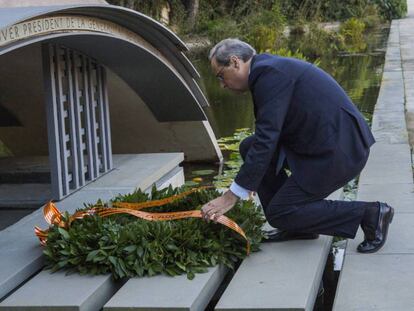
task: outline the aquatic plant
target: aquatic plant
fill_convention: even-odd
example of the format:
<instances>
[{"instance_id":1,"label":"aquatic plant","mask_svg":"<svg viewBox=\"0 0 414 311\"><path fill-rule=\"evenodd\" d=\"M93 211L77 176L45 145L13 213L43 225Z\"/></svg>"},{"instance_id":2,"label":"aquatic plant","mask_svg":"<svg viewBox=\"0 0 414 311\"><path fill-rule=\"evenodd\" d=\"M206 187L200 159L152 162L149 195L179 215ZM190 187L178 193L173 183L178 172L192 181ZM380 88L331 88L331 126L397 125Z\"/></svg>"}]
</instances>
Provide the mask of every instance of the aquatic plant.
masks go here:
<instances>
[{"instance_id":1,"label":"aquatic plant","mask_svg":"<svg viewBox=\"0 0 414 311\"><path fill-rule=\"evenodd\" d=\"M228 188L236 176L240 168L243 163L243 160L239 152L239 146L242 140L253 134L249 128L241 128L236 130L232 136L224 137L218 139L218 143L220 148L225 154L227 159L224 163L224 167L221 174L214 177L214 186L218 188Z\"/></svg>"},{"instance_id":2,"label":"aquatic plant","mask_svg":"<svg viewBox=\"0 0 414 311\"><path fill-rule=\"evenodd\" d=\"M12 152L8 149L6 145L0 140L0 157L3 157L12 156Z\"/></svg>"},{"instance_id":3,"label":"aquatic plant","mask_svg":"<svg viewBox=\"0 0 414 311\"><path fill-rule=\"evenodd\" d=\"M301 34L291 36L288 41L288 45L291 50L297 50L304 54L307 58L314 59L318 58L328 53L332 54L333 53L338 51L343 43L344 39L341 35L334 31L329 31L324 29L317 23L308 23L308 31Z\"/></svg>"},{"instance_id":4,"label":"aquatic plant","mask_svg":"<svg viewBox=\"0 0 414 311\"><path fill-rule=\"evenodd\" d=\"M366 44L364 38L365 23L361 20L356 18L350 18L341 24L339 33L344 37L344 43L343 48L349 52L359 52L365 50Z\"/></svg>"}]
</instances>

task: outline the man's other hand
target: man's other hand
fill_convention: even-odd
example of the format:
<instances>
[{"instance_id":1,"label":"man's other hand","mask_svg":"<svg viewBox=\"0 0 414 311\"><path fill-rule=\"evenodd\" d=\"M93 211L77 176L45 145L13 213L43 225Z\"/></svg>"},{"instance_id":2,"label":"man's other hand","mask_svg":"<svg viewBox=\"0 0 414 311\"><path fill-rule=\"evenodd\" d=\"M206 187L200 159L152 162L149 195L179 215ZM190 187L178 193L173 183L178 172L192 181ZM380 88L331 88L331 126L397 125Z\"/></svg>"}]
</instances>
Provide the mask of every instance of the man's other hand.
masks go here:
<instances>
[{"instance_id":1,"label":"man's other hand","mask_svg":"<svg viewBox=\"0 0 414 311\"><path fill-rule=\"evenodd\" d=\"M238 199L238 197L228 190L221 196L212 200L204 205L201 210L203 218L205 221L213 220L215 223L219 217L224 214L232 208L233 208Z\"/></svg>"}]
</instances>

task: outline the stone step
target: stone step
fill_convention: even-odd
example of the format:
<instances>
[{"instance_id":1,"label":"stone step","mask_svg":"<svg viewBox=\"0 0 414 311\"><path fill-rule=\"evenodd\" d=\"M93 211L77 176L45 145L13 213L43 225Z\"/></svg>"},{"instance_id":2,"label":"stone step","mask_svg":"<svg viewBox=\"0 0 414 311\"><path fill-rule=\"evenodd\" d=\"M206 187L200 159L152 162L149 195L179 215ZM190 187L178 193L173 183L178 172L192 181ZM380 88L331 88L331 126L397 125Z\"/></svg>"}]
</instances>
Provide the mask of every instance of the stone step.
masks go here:
<instances>
[{"instance_id":1,"label":"stone step","mask_svg":"<svg viewBox=\"0 0 414 311\"><path fill-rule=\"evenodd\" d=\"M398 145L391 139L383 140L372 148L369 161L360 178L358 193L358 200L387 202L395 208L394 220L390 226L386 244L376 254L361 254L356 251L357 245L363 238L363 233L360 229L355 240L348 242L342 270L340 276L333 308L334 311L362 310L414 310L414 299L412 293L412 281L414 277L414 243L412 237L414 233L414 205L413 180L410 147L408 143L402 141ZM393 96L398 104L408 89L402 90L401 84L402 77L393 73L397 85L382 83L380 94L388 94L386 105L382 102L383 97L379 97L377 105L385 106L388 110L376 109L373 116L377 123L373 127L375 136L381 131L388 133L389 138L401 128L405 126L405 116L403 110L396 109L390 112ZM395 68L396 72L404 67L404 80L406 76L405 59L406 50L400 49L399 40L406 41L411 39L405 37L403 33L409 32L412 38L412 28L404 28L405 19L391 22L392 43L397 45L392 47L392 52L397 57L401 51L402 57L399 69L398 62L388 63L392 61L386 58L385 68ZM390 77L390 72L385 72L384 76ZM414 1L410 0L412 8ZM391 48L388 47L387 56Z\"/></svg>"},{"instance_id":2,"label":"stone step","mask_svg":"<svg viewBox=\"0 0 414 311\"><path fill-rule=\"evenodd\" d=\"M348 311L352 310L375 311L379 310L383 311L410 310L414 310L413 280L414 278L414 254L393 254L385 255L347 254L344 261L344 265L340 275L337 291L333 308L334 311Z\"/></svg>"},{"instance_id":3,"label":"stone step","mask_svg":"<svg viewBox=\"0 0 414 311\"><path fill-rule=\"evenodd\" d=\"M227 271L226 267L218 266L209 269L208 273L197 274L193 280L188 280L186 275L171 277L161 275L148 278L140 278L130 279L111 299L103 308L104 311L120 311L127 310L131 311L140 310L190 310L188 311L204 310L220 285Z\"/></svg>"},{"instance_id":4,"label":"stone step","mask_svg":"<svg viewBox=\"0 0 414 311\"><path fill-rule=\"evenodd\" d=\"M370 184L407 184L412 183L411 153L408 144L393 144L378 142L371 147L370 155L367 163L359 178L359 185Z\"/></svg>"},{"instance_id":5,"label":"stone step","mask_svg":"<svg viewBox=\"0 0 414 311\"><path fill-rule=\"evenodd\" d=\"M358 200L363 201L375 201L386 202L395 208L395 213L414 213L414 187L413 183L409 183L405 184L401 183L395 184L365 184L358 189Z\"/></svg>"},{"instance_id":6,"label":"stone step","mask_svg":"<svg viewBox=\"0 0 414 311\"><path fill-rule=\"evenodd\" d=\"M15 207L20 208L38 208L49 201L52 196L51 191L51 185L44 183L31 183L15 184L1 183L0 181L0 208L11 208Z\"/></svg>"},{"instance_id":7,"label":"stone step","mask_svg":"<svg viewBox=\"0 0 414 311\"><path fill-rule=\"evenodd\" d=\"M31 209L22 209L4 208L0 208L0 231L6 228L12 224L16 222L27 215L33 212L33 210Z\"/></svg>"},{"instance_id":8,"label":"stone step","mask_svg":"<svg viewBox=\"0 0 414 311\"><path fill-rule=\"evenodd\" d=\"M326 262L330 249L332 238L327 236L320 236L318 240L298 241L291 241L280 243L274 243L262 244L260 252L253 254L244 260L231 281L218 303L215 310L296 310L312 310L314 305ZM339 199L341 191L331 194L330 199Z\"/></svg>"},{"instance_id":9,"label":"stone step","mask_svg":"<svg viewBox=\"0 0 414 311\"><path fill-rule=\"evenodd\" d=\"M176 186L183 181L183 170L177 166L183 159L183 155L179 153L157 155L159 154L115 156L114 163L115 169L103 176L97 181L89 184L56 204L59 210L72 213L84 203L94 203L99 199L108 200L119 194L129 193L138 188L150 190L152 184L156 183L160 186L167 186L170 180ZM15 224L0 232L0 299L40 270L43 266L42 249L37 238L34 234L34 226L47 227L40 208ZM47 291L45 291L45 299L47 299ZM0 305L4 308L4 302Z\"/></svg>"},{"instance_id":10,"label":"stone step","mask_svg":"<svg viewBox=\"0 0 414 311\"><path fill-rule=\"evenodd\" d=\"M45 310L52 311L56 310L75 311L85 311L100 310L107 300L122 286L123 282L115 282L110 275L88 276L80 276L77 274L68 275L64 272L57 272L52 274L50 271L42 271L31 279L15 292L0 303L0 310L14 310L18 311L41 310Z\"/></svg>"},{"instance_id":11,"label":"stone step","mask_svg":"<svg viewBox=\"0 0 414 311\"><path fill-rule=\"evenodd\" d=\"M377 255L384 254L382 255L395 254L414 254L414 238L413 240L414 232L414 213L395 213L393 219L392 224L390 225L386 244L376 253ZM346 254L360 254L356 252L357 245L365 238L363 232L360 228L354 240L349 240L346 250ZM373 265L377 264L375 263L376 257L373 257L372 260ZM353 267L358 270L359 270L359 267Z\"/></svg>"}]
</instances>

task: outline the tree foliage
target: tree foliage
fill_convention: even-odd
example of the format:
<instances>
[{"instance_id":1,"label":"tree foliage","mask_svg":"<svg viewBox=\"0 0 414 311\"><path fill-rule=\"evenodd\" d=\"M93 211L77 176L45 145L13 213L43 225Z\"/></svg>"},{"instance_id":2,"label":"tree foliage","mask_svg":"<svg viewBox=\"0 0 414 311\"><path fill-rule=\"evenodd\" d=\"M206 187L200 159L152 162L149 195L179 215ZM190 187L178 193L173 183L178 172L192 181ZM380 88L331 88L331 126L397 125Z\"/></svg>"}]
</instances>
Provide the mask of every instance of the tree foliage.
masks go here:
<instances>
[{"instance_id":1,"label":"tree foliage","mask_svg":"<svg viewBox=\"0 0 414 311\"><path fill-rule=\"evenodd\" d=\"M216 0L156 0L152 1L142 0L109 0L109 3L126 7L139 11L152 17L159 20L161 16L161 10L168 6L172 24L176 24L182 27L181 31L188 32L196 32L204 29L209 21L218 20L220 25L224 23L219 21L224 18L230 18L238 22L247 17L253 17L262 14L261 11L272 11L277 7L281 12L280 16L287 19L291 22L298 19L308 21L317 19L323 21L331 21L344 20L354 17L363 18L366 14L366 10L375 7L382 18L390 20L403 17L407 11L407 0L321 0L317 1L311 0L226 0L222 1Z\"/></svg>"}]
</instances>

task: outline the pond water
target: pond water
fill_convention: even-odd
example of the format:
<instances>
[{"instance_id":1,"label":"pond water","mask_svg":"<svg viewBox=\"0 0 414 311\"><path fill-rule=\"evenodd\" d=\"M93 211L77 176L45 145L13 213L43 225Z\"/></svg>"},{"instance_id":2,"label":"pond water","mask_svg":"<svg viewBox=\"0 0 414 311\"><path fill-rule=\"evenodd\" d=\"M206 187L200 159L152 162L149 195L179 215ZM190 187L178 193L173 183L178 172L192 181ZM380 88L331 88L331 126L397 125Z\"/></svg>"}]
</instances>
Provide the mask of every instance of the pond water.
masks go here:
<instances>
[{"instance_id":1,"label":"pond water","mask_svg":"<svg viewBox=\"0 0 414 311\"><path fill-rule=\"evenodd\" d=\"M382 26L366 34L366 51L358 53L352 53L340 52L333 55L329 53L320 57L319 67L333 76L344 89L366 118L370 120L378 95L381 79L387 39L389 30L388 26ZM198 70L202 77L200 84L211 105L204 109L217 138L233 135L234 131L239 128L249 128L254 129L254 122L253 107L250 93L238 95L220 87L219 82L211 72L207 52L192 57L192 61ZM218 171L218 166L189 164L185 166L186 181L192 180L198 174L192 174L193 170L210 169L216 171L208 176L203 176L203 183L209 183L211 179Z\"/></svg>"}]
</instances>

